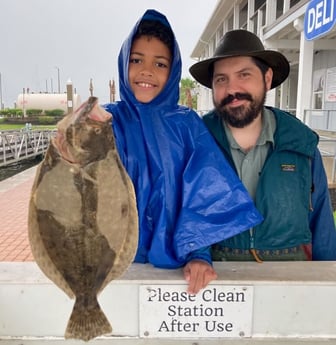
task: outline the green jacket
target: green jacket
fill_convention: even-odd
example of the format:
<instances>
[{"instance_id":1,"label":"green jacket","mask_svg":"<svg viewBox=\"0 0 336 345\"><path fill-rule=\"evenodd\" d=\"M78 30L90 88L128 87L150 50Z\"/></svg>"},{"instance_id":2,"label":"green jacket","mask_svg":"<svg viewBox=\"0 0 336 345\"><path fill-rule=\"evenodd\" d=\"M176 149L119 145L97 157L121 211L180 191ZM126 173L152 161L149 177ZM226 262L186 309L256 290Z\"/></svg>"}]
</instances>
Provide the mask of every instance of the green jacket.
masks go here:
<instances>
[{"instance_id":1,"label":"green jacket","mask_svg":"<svg viewBox=\"0 0 336 345\"><path fill-rule=\"evenodd\" d=\"M261 224L252 229L228 239L215 247L213 260L251 260L250 249L256 249L264 259L275 260L283 259L302 260L311 259L312 228L310 222L312 210L311 199L313 184L312 169L311 165L317 150L318 140L318 135L292 115L274 108L268 108L275 114L276 124L276 130L274 134L274 147L271 148L260 175L256 193L256 206L265 219ZM204 122L215 138L225 156L235 170L226 134L220 119L215 112L211 112L203 117Z\"/></svg>"}]
</instances>

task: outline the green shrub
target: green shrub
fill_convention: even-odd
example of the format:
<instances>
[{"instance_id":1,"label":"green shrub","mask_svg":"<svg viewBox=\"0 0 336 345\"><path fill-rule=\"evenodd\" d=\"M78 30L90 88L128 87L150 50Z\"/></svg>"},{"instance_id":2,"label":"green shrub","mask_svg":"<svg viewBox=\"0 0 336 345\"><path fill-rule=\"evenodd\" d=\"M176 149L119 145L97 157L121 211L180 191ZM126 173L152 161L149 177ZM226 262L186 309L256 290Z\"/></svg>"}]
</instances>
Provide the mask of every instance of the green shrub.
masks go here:
<instances>
[{"instance_id":1,"label":"green shrub","mask_svg":"<svg viewBox=\"0 0 336 345\"><path fill-rule=\"evenodd\" d=\"M27 109L26 112L27 115L41 115L43 112L43 110L41 109Z\"/></svg>"},{"instance_id":2,"label":"green shrub","mask_svg":"<svg viewBox=\"0 0 336 345\"><path fill-rule=\"evenodd\" d=\"M21 109L15 108L7 108L0 111L0 115L2 115L6 117L16 117L21 116L23 115L23 111Z\"/></svg>"},{"instance_id":3,"label":"green shrub","mask_svg":"<svg viewBox=\"0 0 336 345\"><path fill-rule=\"evenodd\" d=\"M42 125L51 125L55 124L55 120L54 117L48 116L40 116L39 119L39 124Z\"/></svg>"},{"instance_id":4,"label":"green shrub","mask_svg":"<svg viewBox=\"0 0 336 345\"><path fill-rule=\"evenodd\" d=\"M9 109L8 108L0 110L0 115L7 117L10 115Z\"/></svg>"},{"instance_id":5,"label":"green shrub","mask_svg":"<svg viewBox=\"0 0 336 345\"><path fill-rule=\"evenodd\" d=\"M45 110L45 115L48 116L60 116L64 115L65 111L64 113L64 110L60 109L55 109L51 110Z\"/></svg>"}]
</instances>

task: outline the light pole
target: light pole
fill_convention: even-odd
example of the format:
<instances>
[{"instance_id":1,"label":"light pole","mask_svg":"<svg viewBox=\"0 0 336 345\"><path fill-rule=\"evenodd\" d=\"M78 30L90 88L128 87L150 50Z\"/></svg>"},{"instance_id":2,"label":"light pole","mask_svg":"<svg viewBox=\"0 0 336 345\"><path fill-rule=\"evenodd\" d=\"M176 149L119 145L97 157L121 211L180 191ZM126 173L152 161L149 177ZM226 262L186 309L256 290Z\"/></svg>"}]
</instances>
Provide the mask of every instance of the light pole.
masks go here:
<instances>
[{"instance_id":1,"label":"light pole","mask_svg":"<svg viewBox=\"0 0 336 345\"><path fill-rule=\"evenodd\" d=\"M58 79L57 78L58 82L58 92L60 95L60 71L59 67L55 66L55 67L57 70L57 77Z\"/></svg>"},{"instance_id":2,"label":"light pole","mask_svg":"<svg viewBox=\"0 0 336 345\"><path fill-rule=\"evenodd\" d=\"M25 96L26 90L27 89L23 88L23 96L22 94L23 103L22 108L23 106L23 117L26 117L26 112L25 101L26 103Z\"/></svg>"},{"instance_id":3,"label":"light pole","mask_svg":"<svg viewBox=\"0 0 336 345\"><path fill-rule=\"evenodd\" d=\"M67 90L67 112L70 113L73 111L73 85L71 80L69 79L67 82L66 86Z\"/></svg>"},{"instance_id":4,"label":"light pole","mask_svg":"<svg viewBox=\"0 0 336 345\"><path fill-rule=\"evenodd\" d=\"M89 89L91 97L93 96L93 84L92 77L90 80Z\"/></svg>"},{"instance_id":5,"label":"light pole","mask_svg":"<svg viewBox=\"0 0 336 345\"><path fill-rule=\"evenodd\" d=\"M112 82L110 79L109 83L110 91L110 101L111 103L115 101L115 83L114 79Z\"/></svg>"}]
</instances>

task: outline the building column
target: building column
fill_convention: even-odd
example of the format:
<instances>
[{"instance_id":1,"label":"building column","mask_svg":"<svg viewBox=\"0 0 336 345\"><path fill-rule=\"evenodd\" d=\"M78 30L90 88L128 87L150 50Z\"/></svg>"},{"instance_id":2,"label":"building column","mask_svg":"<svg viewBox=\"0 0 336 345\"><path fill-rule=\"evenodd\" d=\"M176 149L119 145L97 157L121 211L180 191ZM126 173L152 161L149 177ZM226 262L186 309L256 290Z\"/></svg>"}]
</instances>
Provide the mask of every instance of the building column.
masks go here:
<instances>
[{"instance_id":1,"label":"building column","mask_svg":"<svg viewBox=\"0 0 336 345\"><path fill-rule=\"evenodd\" d=\"M233 9L233 29L238 29L240 28L239 17L240 10L239 5L240 7L240 2L235 1Z\"/></svg>"},{"instance_id":2,"label":"building column","mask_svg":"<svg viewBox=\"0 0 336 345\"><path fill-rule=\"evenodd\" d=\"M266 26L272 24L276 20L277 2L273 0L266 0Z\"/></svg>"},{"instance_id":3,"label":"building column","mask_svg":"<svg viewBox=\"0 0 336 345\"><path fill-rule=\"evenodd\" d=\"M267 92L266 97L265 104L268 106L276 107L277 106L276 101L276 89L272 89Z\"/></svg>"},{"instance_id":4,"label":"building column","mask_svg":"<svg viewBox=\"0 0 336 345\"><path fill-rule=\"evenodd\" d=\"M297 100L296 111L296 115L300 120L304 120L304 111L311 108L312 92L312 73L314 46L314 41L308 41L305 39L303 21L302 19L296 19L293 25L297 31L301 32L300 39L300 52L299 56L298 77Z\"/></svg>"},{"instance_id":5,"label":"building column","mask_svg":"<svg viewBox=\"0 0 336 345\"><path fill-rule=\"evenodd\" d=\"M254 20L251 19L255 11L255 1L253 0L248 0L247 18L247 30L254 32Z\"/></svg>"},{"instance_id":6,"label":"building column","mask_svg":"<svg viewBox=\"0 0 336 345\"><path fill-rule=\"evenodd\" d=\"M288 110L289 106L288 101L289 80L288 78L281 84L280 88L281 90L280 94L280 98L279 105L280 109L284 110Z\"/></svg>"}]
</instances>

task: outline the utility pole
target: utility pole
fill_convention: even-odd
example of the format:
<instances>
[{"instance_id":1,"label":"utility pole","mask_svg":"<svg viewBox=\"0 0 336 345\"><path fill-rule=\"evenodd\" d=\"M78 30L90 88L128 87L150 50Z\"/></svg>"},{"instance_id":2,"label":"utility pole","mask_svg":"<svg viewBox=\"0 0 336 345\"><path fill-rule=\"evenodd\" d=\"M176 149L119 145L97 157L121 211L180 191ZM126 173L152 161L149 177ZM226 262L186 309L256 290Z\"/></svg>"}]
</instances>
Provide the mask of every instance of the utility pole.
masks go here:
<instances>
[{"instance_id":1,"label":"utility pole","mask_svg":"<svg viewBox=\"0 0 336 345\"><path fill-rule=\"evenodd\" d=\"M27 89L23 88L23 93L22 97L23 101L22 108L23 106L23 117L26 117L26 110L25 101L26 103L25 96L26 90Z\"/></svg>"},{"instance_id":2,"label":"utility pole","mask_svg":"<svg viewBox=\"0 0 336 345\"><path fill-rule=\"evenodd\" d=\"M110 101L111 103L115 102L115 84L114 79L112 82L110 79L109 83L110 91Z\"/></svg>"},{"instance_id":3,"label":"utility pole","mask_svg":"<svg viewBox=\"0 0 336 345\"><path fill-rule=\"evenodd\" d=\"M67 109L68 113L71 113L73 110L73 85L71 80L69 79L67 82L66 86L67 90Z\"/></svg>"},{"instance_id":4,"label":"utility pole","mask_svg":"<svg viewBox=\"0 0 336 345\"><path fill-rule=\"evenodd\" d=\"M60 71L59 67L55 66L56 70L57 68L57 72L58 86L58 92L60 95Z\"/></svg>"},{"instance_id":5,"label":"utility pole","mask_svg":"<svg viewBox=\"0 0 336 345\"><path fill-rule=\"evenodd\" d=\"M94 90L93 86L93 82L91 77L89 87L90 95L92 98L93 94L93 88Z\"/></svg>"}]
</instances>

